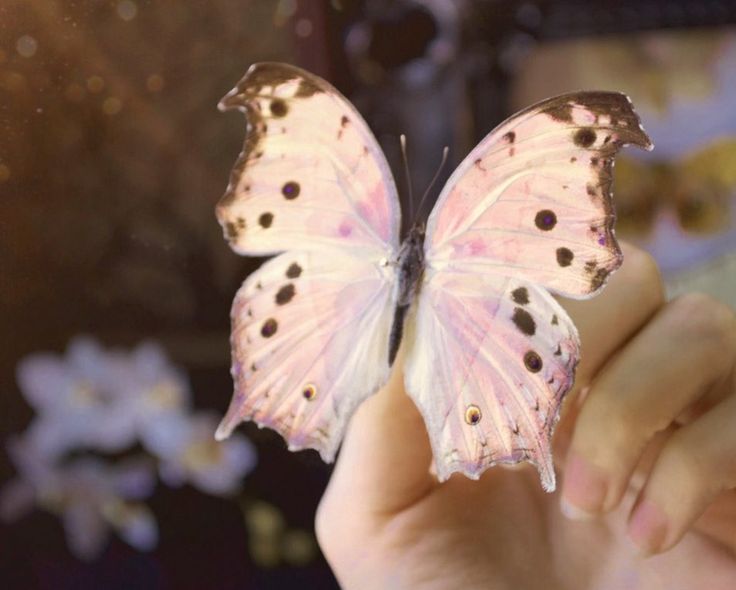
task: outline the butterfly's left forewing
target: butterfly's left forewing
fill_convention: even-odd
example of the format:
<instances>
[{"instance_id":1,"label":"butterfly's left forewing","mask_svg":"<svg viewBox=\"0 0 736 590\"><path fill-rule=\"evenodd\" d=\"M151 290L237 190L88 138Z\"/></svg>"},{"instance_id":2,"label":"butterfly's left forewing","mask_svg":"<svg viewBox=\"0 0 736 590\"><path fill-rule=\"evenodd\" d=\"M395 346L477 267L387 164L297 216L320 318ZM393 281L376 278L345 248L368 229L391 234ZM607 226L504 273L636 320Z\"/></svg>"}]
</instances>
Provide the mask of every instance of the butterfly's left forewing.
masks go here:
<instances>
[{"instance_id":1,"label":"butterfly's left forewing","mask_svg":"<svg viewBox=\"0 0 736 590\"><path fill-rule=\"evenodd\" d=\"M551 98L510 118L481 142L450 177L429 220L425 244L427 266L416 312L415 336L407 356L405 384L427 423L437 471L442 480L457 471L475 478L493 464L530 461L538 467L545 490L556 487L549 443L562 398L572 385L579 354L577 331L567 315L546 289L577 298L587 298L598 292L623 260L613 232L614 213L611 196L613 158L622 145L631 143L647 148L652 147L628 99L620 93L586 92Z\"/></svg>"}]
</instances>

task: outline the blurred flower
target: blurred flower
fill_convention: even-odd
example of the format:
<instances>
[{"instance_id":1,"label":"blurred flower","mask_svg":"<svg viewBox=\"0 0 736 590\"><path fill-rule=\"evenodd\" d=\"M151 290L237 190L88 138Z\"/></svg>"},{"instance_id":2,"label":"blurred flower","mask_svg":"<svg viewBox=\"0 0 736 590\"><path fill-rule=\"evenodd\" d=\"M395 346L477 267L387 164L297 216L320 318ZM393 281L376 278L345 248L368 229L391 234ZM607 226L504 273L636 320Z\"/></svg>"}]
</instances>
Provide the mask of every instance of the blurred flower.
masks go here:
<instances>
[{"instance_id":1,"label":"blurred flower","mask_svg":"<svg viewBox=\"0 0 736 590\"><path fill-rule=\"evenodd\" d=\"M239 491L242 478L255 467L256 459L255 451L251 443L241 435L233 435L227 441L217 442L214 438L214 433L218 423L218 417L209 413L199 413L192 416L172 415L161 421L147 440L147 448L160 458L160 474L163 481L172 486L179 486L187 481L200 490L215 495L230 495Z\"/></svg>"},{"instance_id":2,"label":"blurred flower","mask_svg":"<svg viewBox=\"0 0 736 590\"><path fill-rule=\"evenodd\" d=\"M203 492L224 496L238 492L243 477L256 465L255 449L246 438L236 435L220 444L214 438L218 417L207 413L192 413L189 384L182 372L172 365L161 348L153 343L143 343L131 351L104 349L91 338L76 338L70 344L65 355L35 354L27 357L18 364L17 379L24 396L38 413L24 434L10 441L8 451L20 474L0 491L0 520L13 521L37 506L61 517L70 550L81 559L93 559L103 550L111 529L130 545L141 550L153 549L158 539L158 530L152 511L140 501L150 495L156 483L156 465L162 479L170 485L178 486L188 481ZM121 458L114 464L87 454L91 451L117 452L126 450L138 442L152 455L135 459Z\"/></svg>"},{"instance_id":3,"label":"blurred flower","mask_svg":"<svg viewBox=\"0 0 736 590\"><path fill-rule=\"evenodd\" d=\"M34 444L32 439L20 437L12 440L7 449L19 472L19 476L4 487L0 496L0 517L5 521L16 520L36 505L62 518L69 548L77 557L87 560L94 559L103 550L111 528L130 545L140 550L150 550L157 544L158 530L152 512L143 504L136 501L149 497L156 484L154 464L147 458L133 458L111 465L98 458L86 457L75 459L64 465L56 465Z\"/></svg>"},{"instance_id":4,"label":"blurred flower","mask_svg":"<svg viewBox=\"0 0 736 590\"><path fill-rule=\"evenodd\" d=\"M241 504L248 533L251 557L260 567L269 568L278 566L282 561L294 566L304 566L313 560L317 553L317 544L314 535L303 529L295 528L288 528L281 512L275 506L262 501Z\"/></svg>"},{"instance_id":5,"label":"blurred flower","mask_svg":"<svg viewBox=\"0 0 736 590\"><path fill-rule=\"evenodd\" d=\"M58 456L74 448L84 448L118 452L132 445L139 436L145 441L163 415L182 411L190 398L186 379L168 361L160 347L151 343L143 343L130 353L119 351L104 351L93 339L77 338L70 343L65 357L48 354L36 354L25 358L18 366L18 383L25 397L39 414L30 427L30 435L40 452Z\"/></svg>"}]
</instances>

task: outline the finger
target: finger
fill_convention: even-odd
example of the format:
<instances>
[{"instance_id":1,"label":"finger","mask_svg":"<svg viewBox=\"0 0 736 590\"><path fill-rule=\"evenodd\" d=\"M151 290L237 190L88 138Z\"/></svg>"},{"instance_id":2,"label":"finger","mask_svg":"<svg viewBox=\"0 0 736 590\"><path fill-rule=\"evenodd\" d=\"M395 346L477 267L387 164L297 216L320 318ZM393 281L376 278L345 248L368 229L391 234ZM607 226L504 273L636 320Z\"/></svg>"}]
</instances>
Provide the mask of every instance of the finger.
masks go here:
<instances>
[{"instance_id":1,"label":"finger","mask_svg":"<svg viewBox=\"0 0 736 590\"><path fill-rule=\"evenodd\" d=\"M325 499L334 504L341 504L344 500L351 504L351 511L355 510L354 499L359 498L362 507L372 512L388 514L413 503L438 483L429 471L432 456L429 440L424 422L415 405L405 392L403 381L403 353L400 352L387 385L360 406L351 420Z\"/></svg>"},{"instance_id":2,"label":"finger","mask_svg":"<svg viewBox=\"0 0 736 590\"><path fill-rule=\"evenodd\" d=\"M628 341L653 315L664 303L663 287L657 266L650 254L623 242L624 264L611 278L608 285L601 294L593 299L585 301L562 300L561 304L567 310L578 329L582 345L581 361L577 369L575 387L568 395L555 436L555 458L565 457L574 422L587 386L609 357Z\"/></svg>"},{"instance_id":3,"label":"finger","mask_svg":"<svg viewBox=\"0 0 736 590\"><path fill-rule=\"evenodd\" d=\"M628 535L636 547L644 554L652 554L666 550L676 544L716 497L725 490L736 488L736 429L732 428L736 420L736 395L732 395L696 421L674 433L661 452L647 481L632 511L628 526Z\"/></svg>"},{"instance_id":4,"label":"finger","mask_svg":"<svg viewBox=\"0 0 736 590\"><path fill-rule=\"evenodd\" d=\"M580 516L610 511L617 506L628 485L631 474L648 442L658 432L668 427L683 410L730 373L736 346L731 344L734 319L730 309L705 296L689 294L664 307L638 335L604 367L594 382L577 419L569 452L562 495L564 508L570 516Z\"/></svg>"}]
</instances>

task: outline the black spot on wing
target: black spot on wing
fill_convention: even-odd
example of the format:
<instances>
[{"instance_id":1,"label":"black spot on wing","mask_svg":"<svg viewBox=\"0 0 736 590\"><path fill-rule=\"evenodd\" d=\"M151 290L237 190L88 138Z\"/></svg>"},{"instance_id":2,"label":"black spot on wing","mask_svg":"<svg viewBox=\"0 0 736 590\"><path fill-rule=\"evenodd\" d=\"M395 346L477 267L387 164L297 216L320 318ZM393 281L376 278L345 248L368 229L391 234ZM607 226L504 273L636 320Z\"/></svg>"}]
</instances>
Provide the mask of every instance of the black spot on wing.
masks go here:
<instances>
[{"instance_id":1,"label":"black spot on wing","mask_svg":"<svg viewBox=\"0 0 736 590\"><path fill-rule=\"evenodd\" d=\"M531 350L524 355L524 362L525 366L530 372L534 373L538 373L542 369L543 363L541 357L535 351Z\"/></svg>"},{"instance_id":2,"label":"black spot on wing","mask_svg":"<svg viewBox=\"0 0 736 590\"><path fill-rule=\"evenodd\" d=\"M307 98L323 91L318 86L314 81L306 78L301 78L297 90L294 96L298 98Z\"/></svg>"},{"instance_id":3,"label":"black spot on wing","mask_svg":"<svg viewBox=\"0 0 736 590\"><path fill-rule=\"evenodd\" d=\"M276 333L278 326L277 321L273 318L268 318L262 325L261 329L261 333L263 337L268 338L272 336Z\"/></svg>"},{"instance_id":4,"label":"black spot on wing","mask_svg":"<svg viewBox=\"0 0 736 590\"><path fill-rule=\"evenodd\" d=\"M283 305L289 302L294 297L295 293L295 288L294 284L290 283L281 287L276 294L275 299L276 304Z\"/></svg>"},{"instance_id":5,"label":"black spot on wing","mask_svg":"<svg viewBox=\"0 0 736 590\"><path fill-rule=\"evenodd\" d=\"M238 236L238 229L234 223L228 221L225 224L225 232L227 240L235 240Z\"/></svg>"},{"instance_id":6,"label":"black spot on wing","mask_svg":"<svg viewBox=\"0 0 736 590\"><path fill-rule=\"evenodd\" d=\"M568 97L559 97L556 99L551 99L548 105L543 111L556 121L564 123L572 123L573 120L572 115L573 104L568 101Z\"/></svg>"},{"instance_id":7,"label":"black spot on wing","mask_svg":"<svg viewBox=\"0 0 736 590\"><path fill-rule=\"evenodd\" d=\"M509 131L502 136L503 140L510 144L514 143L516 136L515 132L513 131Z\"/></svg>"},{"instance_id":8,"label":"black spot on wing","mask_svg":"<svg viewBox=\"0 0 736 590\"><path fill-rule=\"evenodd\" d=\"M514 302L518 304L525 305L529 303L528 290L524 287L520 287L512 291L511 295Z\"/></svg>"},{"instance_id":9,"label":"black spot on wing","mask_svg":"<svg viewBox=\"0 0 736 590\"><path fill-rule=\"evenodd\" d=\"M282 194L287 200L291 200L295 199L299 196L300 192L300 186L297 182L293 181L289 181L283 185L282 190Z\"/></svg>"},{"instance_id":10,"label":"black spot on wing","mask_svg":"<svg viewBox=\"0 0 736 590\"><path fill-rule=\"evenodd\" d=\"M573 252L569 249L565 247L561 247L556 250L556 256L559 266L564 267L570 266L574 258Z\"/></svg>"},{"instance_id":11,"label":"black spot on wing","mask_svg":"<svg viewBox=\"0 0 736 590\"><path fill-rule=\"evenodd\" d=\"M269 212L264 212L259 218L259 224L265 229L269 228L272 224L274 218L273 214Z\"/></svg>"},{"instance_id":12,"label":"black spot on wing","mask_svg":"<svg viewBox=\"0 0 736 590\"><path fill-rule=\"evenodd\" d=\"M270 106L270 110L271 114L275 117L280 118L284 117L288 112L288 107L286 103L283 99L277 98L271 101Z\"/></svg>"},{"instance_id":13,"label":"black spot on wing","mask_svg":"<svg viewBox=\"0 0 736 590\"><path fill-rule=\"evenodd\" d=\"M535 217L535 224L537 228L544 231L548 231L552 230L555 226L557 222L557 218L555 213L552 210L546 209L538 212Z\"/></svg>"},{"instance_id":14,"label":"black spot on wing","mask_svg":"<svg viewBox=\"0 0 736 590\"><path fill-rule=\"evenodd\" d=\"M595 142L596 138L596 134L594 130L585 126L584 128L579 128L573 135L573 141L577 146L587 148L591 146Z\"/></svg>"},{"instance_id":15,"label":"black spot on wing","mask_svg":"<svg viewBox=\"0 0 736 590\"><path fill-rule=\"evenodd\" d=\"M299 264L295 262L290 265L285 273L287 278L294 279L300 276L302 272L302 268Z\"/></svg>"},{"instance_id":16,"label":"black spot on wing","mask_svg":"<svg viewBox=\"0 0 736 590\"><path fill-rule=\"evenodd\" d=\"M517 328L523 333L530 336L534 336L536 329L536 325L534 319L527 311L520 307L515 307L512 319Z\"/></svg>"}]
</instances>

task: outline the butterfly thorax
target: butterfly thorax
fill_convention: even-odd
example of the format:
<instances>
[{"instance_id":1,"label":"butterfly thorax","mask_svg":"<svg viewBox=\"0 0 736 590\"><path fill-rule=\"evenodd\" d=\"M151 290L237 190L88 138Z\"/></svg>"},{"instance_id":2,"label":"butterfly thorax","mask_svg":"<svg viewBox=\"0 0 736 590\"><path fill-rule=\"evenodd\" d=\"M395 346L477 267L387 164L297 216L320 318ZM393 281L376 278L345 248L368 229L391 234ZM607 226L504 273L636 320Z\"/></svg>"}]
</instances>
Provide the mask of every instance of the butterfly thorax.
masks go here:
<instances>
[{"instance_id":1,"label":"butterfly thorax","mask_svg":"<svg viewBox=\"0 0 736 590\"><path fill-rule=\"evenodd\" d=\"M425 265L423 244L425 233L423 225L414 225L402 243L397 258L398 275L396 297L396 307L389 340L389 365L392 365L399 347L403 333L403 327L407 312L418 294Z\"/></svg>"}]
</instances>

